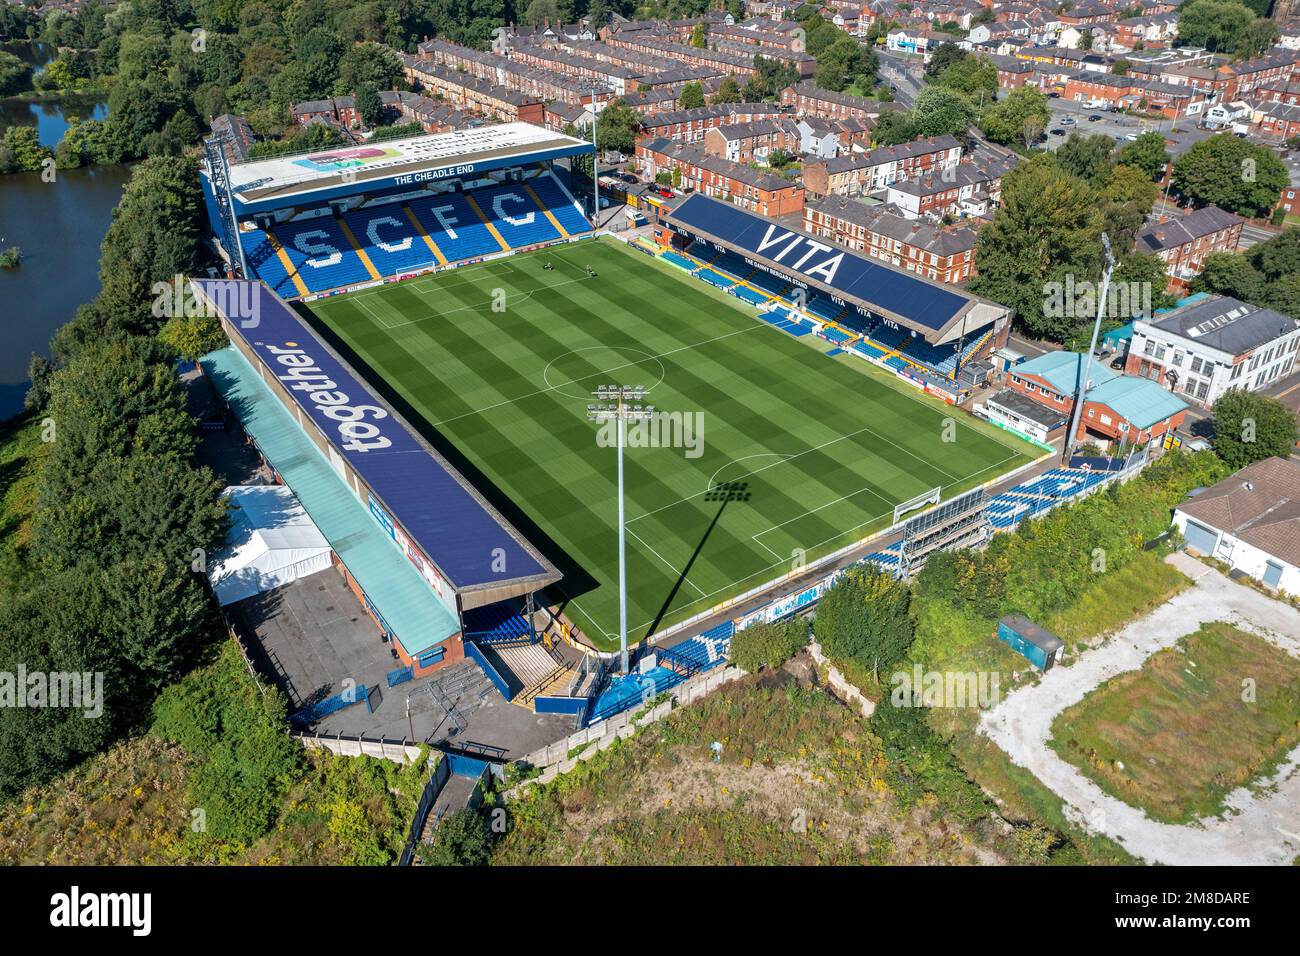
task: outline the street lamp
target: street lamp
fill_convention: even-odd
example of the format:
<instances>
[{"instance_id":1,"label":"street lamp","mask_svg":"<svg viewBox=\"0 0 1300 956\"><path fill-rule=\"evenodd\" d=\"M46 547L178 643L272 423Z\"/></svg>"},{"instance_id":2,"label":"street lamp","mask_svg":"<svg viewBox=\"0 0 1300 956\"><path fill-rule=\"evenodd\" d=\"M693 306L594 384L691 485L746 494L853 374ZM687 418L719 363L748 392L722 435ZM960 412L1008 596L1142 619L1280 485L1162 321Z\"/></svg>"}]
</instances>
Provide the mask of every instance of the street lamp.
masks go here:
<instances>
[{"instance_id":1,"label":"street lamp","mask_svg":"<svg viewBox=\"0 0 1300 956\"><path fill-rule=\"evenodd\" d=\"M598 401L587 405L587 420L603 424L612 421L616 422L618 506L619 625L621 673L627 674L629 669L627 634L624 475L623 451L625 443L626 422L650 420L655 413L654 405L641 405L649 390L643 386L610 385L600 386L592 393Z\"/></svg>"}]
</instances>

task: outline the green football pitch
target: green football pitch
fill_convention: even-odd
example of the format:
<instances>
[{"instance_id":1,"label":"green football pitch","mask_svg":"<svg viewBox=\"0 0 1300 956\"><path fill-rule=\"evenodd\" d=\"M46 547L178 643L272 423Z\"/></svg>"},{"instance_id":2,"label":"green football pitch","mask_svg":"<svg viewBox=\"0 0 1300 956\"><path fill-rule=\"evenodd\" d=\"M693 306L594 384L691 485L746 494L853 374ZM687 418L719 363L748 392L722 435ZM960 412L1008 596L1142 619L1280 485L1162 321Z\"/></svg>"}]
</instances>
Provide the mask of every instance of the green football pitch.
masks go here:
<instances>
[{"instance_id":1,"label":"green football pitch","mask_svg":"<svg viewBox=\"0 0 1300 956\"><path fill-rule=\"evenodd\" d=\"M318 301L309 308L329 339L565 573L557 599L568 616L602 649L617 646L617 453L586 412L600 384L644 385L661 418L655 429L630 433L625 459L629 640L637 640L784 574L799 560L814 560L891 524L895 505L942 485L944 498L1001 475L1036 456L1034 448L850 359L827 357L825 344L810 335L800 340L768 325L737 300L611 239L564 246Z\"/></svg>"}]
</instances>

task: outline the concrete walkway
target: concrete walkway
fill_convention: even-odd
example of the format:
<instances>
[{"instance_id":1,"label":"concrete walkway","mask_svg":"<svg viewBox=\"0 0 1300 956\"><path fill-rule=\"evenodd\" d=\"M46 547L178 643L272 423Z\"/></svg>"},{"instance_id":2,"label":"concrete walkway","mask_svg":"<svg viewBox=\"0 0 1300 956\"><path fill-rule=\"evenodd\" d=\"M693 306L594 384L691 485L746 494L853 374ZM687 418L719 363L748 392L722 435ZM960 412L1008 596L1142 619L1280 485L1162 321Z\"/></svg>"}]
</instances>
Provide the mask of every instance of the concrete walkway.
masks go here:
<instances>
[{"instance_id":1,"label":"concrete walkway","mask_svg":"<svg viewBox=\"0 0 1300 956\"><path fill-rule=\"evenodd\" d=\"M1047 746L1054 719L1107 679L1139 668L1150 655L1169 646L1207 622L1222 620L1268 640L1300 658L1300 611L1235 582L1185 555L1177 553L1166 560L1195 579L1195 584L1149 615L1133 622L1100 647L1084 652L1074 664L1049 671L1037 684L1019 688L982 717L979 730L1064 800L1067 817L1089 831L1111 837L1137 858L1157 864L1288 865L1300 851L1300 746L1291 751L1274 776L1258 787L1260 794L1239 787L1225 801L1229 809L1223 818L1208 818L1187 826L1153 822L1141 811L1108 794Z\"/></svg>"}]
</instances>

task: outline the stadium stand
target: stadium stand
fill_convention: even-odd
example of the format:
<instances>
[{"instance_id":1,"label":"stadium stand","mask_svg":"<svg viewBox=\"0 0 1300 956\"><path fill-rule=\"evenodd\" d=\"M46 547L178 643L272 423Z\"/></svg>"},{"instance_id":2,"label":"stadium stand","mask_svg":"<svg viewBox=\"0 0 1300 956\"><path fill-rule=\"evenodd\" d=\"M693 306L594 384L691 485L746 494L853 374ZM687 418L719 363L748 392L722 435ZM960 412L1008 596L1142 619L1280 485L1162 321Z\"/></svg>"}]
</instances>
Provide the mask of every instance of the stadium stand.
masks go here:
<instances>
[{"instance_id":1,"label":"stadium stand","mask_svg":"<svg viewBox=\"0 0 1300 956\"><path fill-rule=\"evenodd\" d=\"M288 297L317 292L439 264L484 256L511 248L520 248L589 231L591 226L559 182L550 173L523 183L510 183L462 193L446 193L402 203L391 203L353 209L338 220L326 214L277 224L268 232L257 229L240 233L251 270L279 294Z\"/></svg>"},{"instance_id":2,"label":"stadium stand","mask_svg":"<svg viewBox=\"0 0 1300 956\"><path fill-rule=\"evenodd\" d=\"M504 602L465 611L462 616L464 627L464 638L485 645L500 647L535 643L537 639L525 615L509 604Z\"/></svg>"},{"instance_id":3,"label":"stadium stand","mask_svg":"<svg viewBox=\"0 0 1300 956\"><path fill-rule=\"evenodd\" d=\"M430 265L436 261L434 253L415 230L403 206L395 203L353 210L345 214L343 219L362 250L381 275L391 275Z\"/></svg>"}]
</instances>

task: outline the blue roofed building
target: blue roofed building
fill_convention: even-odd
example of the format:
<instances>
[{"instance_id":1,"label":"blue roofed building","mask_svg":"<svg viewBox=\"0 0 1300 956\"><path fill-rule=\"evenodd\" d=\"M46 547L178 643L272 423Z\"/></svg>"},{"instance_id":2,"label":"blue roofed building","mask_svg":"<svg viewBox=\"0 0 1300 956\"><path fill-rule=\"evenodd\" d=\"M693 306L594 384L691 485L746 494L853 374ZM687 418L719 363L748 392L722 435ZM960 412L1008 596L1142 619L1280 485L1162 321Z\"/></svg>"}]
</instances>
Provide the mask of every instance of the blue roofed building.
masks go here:
<instances>
[{"instance_id":1,"label":"blue roofed building","mask_svg":"<svg viewBox=\"0 0 1300 956\"><path fill-rule=\"evenodd\" d=\"M1102 360L1094 359L1088 366L1084 405L1079 422L1076 439L1098 443L1143 444L1182 426L1188 404L1152 380L1113 372ZM1052 351L1007 369L1005 389L987 398L982 406L986 418L1042 443L1064 434L1084 375L1085 356L1074 352Z\"/></svg>"}]
</instances>

